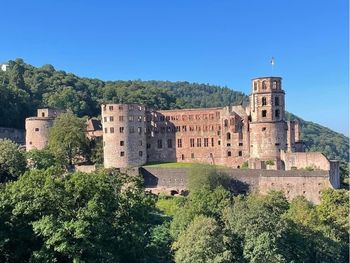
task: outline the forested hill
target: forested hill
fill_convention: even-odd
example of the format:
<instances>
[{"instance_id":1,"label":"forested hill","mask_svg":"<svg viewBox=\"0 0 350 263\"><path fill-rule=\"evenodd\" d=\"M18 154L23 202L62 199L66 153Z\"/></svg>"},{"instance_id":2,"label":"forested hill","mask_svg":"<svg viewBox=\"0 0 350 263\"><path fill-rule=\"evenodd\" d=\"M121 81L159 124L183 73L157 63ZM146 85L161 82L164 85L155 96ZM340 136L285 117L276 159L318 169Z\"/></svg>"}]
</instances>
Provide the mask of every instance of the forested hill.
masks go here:
<instances>
[{"instance_id":1,"label":"forested hill","mask_svg":"<svg viewBox=\"0 0 350 263\"><path fill-rule=\"evenodd\" d=\"M225 87L185 82L153 81L102 81L97 79L81 78L63 71L57 71L52 65L47 65L37 68L25 63L20 59L9 62L9 68L6 72L0 71L0 126L22 128L24 127L24 119L35 114L38 107L54 107L70 109L79 116L98 116L100 112L100 104L104 102L142 103L160 109L204 107L211 107L233 105L239 104L248 99L242 92L235 91ZM291 114L290 118L299 120L302 126L301 137L306 143L309 149L322 151L329 157L345 161L349 159L349 142L347 137L315 123L305 121Z\"/></svg>"}]
</instances>

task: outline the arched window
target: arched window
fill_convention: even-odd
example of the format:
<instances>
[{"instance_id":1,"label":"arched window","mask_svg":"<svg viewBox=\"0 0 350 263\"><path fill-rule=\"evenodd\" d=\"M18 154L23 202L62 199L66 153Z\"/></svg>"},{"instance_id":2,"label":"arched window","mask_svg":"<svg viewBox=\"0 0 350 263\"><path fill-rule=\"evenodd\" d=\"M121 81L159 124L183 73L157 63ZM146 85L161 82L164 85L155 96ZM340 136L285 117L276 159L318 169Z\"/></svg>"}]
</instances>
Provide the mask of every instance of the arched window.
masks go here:
<instances>
[{"instance_id":1,"label":"arched window","mask_svg":"<svg viewBox=\"0 0 350 263\"><path fill-rule=\"evenodd\" d=\"M265 90L266 88L266 81L263 81L262 84L262 89Z\"/></svg>"},{"instance_id":2,"label":"arched window","mask_svg":"<svg viewBox=\"0 0 350 263\"><path fill-rule=\"evenodd\" d=\"M273 89L277 89L277 86L278 84L276 80L274 81L273 82Z\"/></svg>"},{"instance_id":3,"label":"arched window","mask_svg":"<svg viewBox=\"0 0 350 263\"><path fill-rule=\"evenodd\" d=\"M228 132L227 135L227 140L230 140L231 138L231 133Z\"/></svg>"},{"instance_id":4,"label":"arched window","mask_svg":"<svg viewBox=\"0 0 350 263\"><path fill-rule=\"evenodd\" d=\"M262 97L262 106L266 106L267 104L267 102L266 97Z\"/></svg>"}]
</instances>

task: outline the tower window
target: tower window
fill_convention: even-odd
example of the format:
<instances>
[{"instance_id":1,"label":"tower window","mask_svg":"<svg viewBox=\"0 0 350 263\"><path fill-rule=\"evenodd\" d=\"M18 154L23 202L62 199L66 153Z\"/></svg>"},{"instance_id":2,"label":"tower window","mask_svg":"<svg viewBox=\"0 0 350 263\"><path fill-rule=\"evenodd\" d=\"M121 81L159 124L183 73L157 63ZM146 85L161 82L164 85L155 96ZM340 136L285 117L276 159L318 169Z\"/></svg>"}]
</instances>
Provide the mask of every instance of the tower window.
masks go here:
<instances>
[{"instance_id":1,"label":"tower window","mask_svg":"<svg viewBox=\"0 0 350 263\"><path fill-rule=\"evenodd\" d=\"M267 115L267 111L266 110L262 110L262 117L266 117Z\"/></svg>"},{"instance_id":2,"label":"tower window","mask_svg":"<svg viewBox=\"0 0 350 263\"><path fill-rule=\"evenodd\" d=\"M238 154L238 156L242 156L242 151L239 151Z\"/></svg>"},{"instance_id":3,"label":"tower window","mask_svg":"<svg viewBox=\"0 0 350 263\"><path fill-rule=\"evenodd\" d=\"M228 151L227 154L228 157L231 157L232 155L231 151Z\"/></svg>"},{"instance_id":4,"label":"tower window","mask_svg":"<svg viewBox=\"0 0 350 263\"><path fill-rule=\"evenodd\" d=\"M159 149L162 148L162 141L160 138L157 142L157 145Z\"/></svg>"},{"instance_id":5,"label":"tower window","mask_svg":"<svg viewBox=\"0 0 350 263\"><path fill-rule=\"evenodd\" d=\"M277 89L277 81L273 81L273 89Z\"/></svg>"},{"instance_id":6,"label":"tower window","mask_svg":"<svg viewBox=\"0 0 350 263\"><path fill-rule=\"evenodd\" d=\"M258 90L257 89L257 84L258 83L254 82L254 91Z\"/></svg>"},{"instance_id":7,"label":"tower window","mask_svg":"<svg viewBox=\"0 0 350 263\"><path fill-rule=\"evenodd\" d=\"M275 97L275 106L279 106L279 97Z\"/></svg>"},{"instance_id":8,"label":"tower window","mask_svg":"<svg viewBox=\"0 0 350 263\"><path fill-rule=\"evenodd\" d=\"M141 151L139 151L139 156L142 157L143 156L143 152Z\"/></svg>"},{"instance_id":9,"label":"tower window","mask_svg":"<svg viewBox=\"0 0 350 263\"><path fill-rule=\"evenodd\" d=\"M39 128L35 128L36 133L38 130L39 132Z\"/></svg>"},{"instance_id":10,"label":"tower window","mask_svg":"<svg viewBox=\"0 0 350 263\"><path fill-rule=\"evenodd\" d=\"M280 112L277 108L277 110L275 110L275 117L278 118L280 117Z\"/></svg>"},{"instance_id":11,"label":"tower window","mask_svg":"<svg viewBox=\"0 0 350 263\"><path fill-rule=\"evenodd\" d=\"M43 111L42 113L42 117L45 117L45 113Z\"/></svg>"},{"instance_id":12,"label":"tower window","mask_svg":"<svg viewBox=\"0 0 350 263\"><path fill-rule=\"evenodd\" d=\"M262 106L266 106L267 104L267 102L266 97L262 97Z\"/></svg>"},{"instance_id":13,"label":"tower window","mask_svg":"<svg viewBox=\"0 0 350 263\"><path fill-rule=\"evenodd\" d=\"M262 131L266 131L266 127L264 127L263 126Z\"/></svg>"},{"instance_id":14,"label":"tower window","mask_svg":"<svg viewBox=\"0 0 350 263\"><path fill-rule=\"evenodd\" d=\"M120 141L120 146L124 146L124 141Z\"/></svg>"},{"instance_id":15,"label":"tower window","mask_svg":"<svg viewBox=\"0 0 350 263\"><path fill-rule=\"evenodd\" d=\"M231 139L231 135L228 131L227 136L227 140L230 140Z\"/></svg>"},{"instance_id":16,"label":"tower window","mask_svg":"<svg viewBox=\"0 0 350 263\"><path fill-rule=\"evenodd\" d=\"M262 84L262 89L265 90L266 88L266 81L263 81Z\"/></svg>"},{"instance_id":17,"label":"tower window","mask_svg":"<svg viewBox=\"0 0 350 263\"><path fill-rule=\"evenodd\" d=\"M120 151L120 156L123 157L125 156L125 152L123 150L121 153Z\"/></svg>"},{"instance_id":18,"label":"tower window","mask_svg":"<svg viewBox=\"0 0 350 263\"><path fill-rule=\"evenodd\" d=\"M168 148L172 148L172 139L168 139L167 142L167 144Z\"/></svg>"}]
</instances>

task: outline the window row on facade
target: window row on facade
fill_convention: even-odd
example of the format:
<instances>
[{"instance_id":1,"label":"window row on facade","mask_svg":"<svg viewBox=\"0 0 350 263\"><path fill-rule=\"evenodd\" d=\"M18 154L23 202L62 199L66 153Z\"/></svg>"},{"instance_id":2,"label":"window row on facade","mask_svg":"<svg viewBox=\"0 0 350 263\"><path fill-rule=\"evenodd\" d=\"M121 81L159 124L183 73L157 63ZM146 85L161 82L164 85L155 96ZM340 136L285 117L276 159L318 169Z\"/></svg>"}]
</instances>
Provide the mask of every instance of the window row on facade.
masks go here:
<instances>
[{"instance_id":1,"label":"window row on facade","mask_svg":"<svg viewBox=\"0 0 350 263\"><path fill-rule=\"evenodd\" d=\"M138 121L139 122L146 121L146 117L144 116L136 116L130 115L132 116L127 116L127 120L130 122ZM106 116L103 118L103 122L114 122L114 116ZM126 116L118 116L119 123L120 122L122 122L126 120Z\"/></svg>"},{"instance_id":2,"label":"window row on facade","mask_svg":"<svg viewBox=\"0 0 350 263\"><path fill-rule=\"evenodd\" d=\"M121 111L122 111L126 108L125 107L129 110L133 110L138 109L140 111L145 110L145 107L131 104L127 104L129 105L119 105L116 107L113 105L109 105L108 108L109 111L113 111L117 109ZM106 111L107 110L107 106L106 105L103 107L103 111Z\"/></svg>"},{"instance_id":3,"label":"window row on facade","mask_svg":"<svg viewBox=\"0 0 350 263\"><path fill-rule=\"evenodd\" d=\"M133 133L137 132L138 134L142 134L143 129L141 128L143 127L137 127L137 130L136 128L135 130L136 127L132 126L130 127L129 128L129 133ZM110 128L105 127L104 129L104 133L115 133L115 128L113 127L108 127ZM125 132L125 128L123 127L119 127L119 133L123 133Z\"/></svg>"},{"instance_id":4,"label":"window row on facade","mask_svg":"<svg viewBox=\"0 0 350 263\"><path fill-rule=\"evenodd\" d=\"M275 81L272 81L272 85L271 88L274 89L278 89L279 87L279 82L277 80L273 80ZM261 88L264 90L268 89L267 88L268 82L264 80L264 81L261 82ZM255 81L253 85L254 85L254 91L256 91L257 90L260 83L256 81Z\"/></svg>"},{"instance_id":5,"label":"window row on facade","mask_svg":"<svg viewBox=\"0 0 350 263\"><path fill-rule=\"evenodd\" d=\"M274 102L274 106L279 106L280 104L280 100L278 96L275 96L273 102ZM268 105L267 103L267 99L266 97L262 97L261 102L262 102L262 106L264 106Z\"/></svg>"},{"instance_id":6,"label":"window row on facade","mask_svg":"<svg viewBox=\"0 0 350 263\"><path fill-rule=\"evenodd\" d=\"M162 122L167 121L185 121L204 120L219 120L220 118L220 112L211 113L205 114L195 114L183 115L185 114L179 115L163 115L155 112L148 116L150 116L151 120L156 121ZM151 116L152 114L152 118Z\"/></svg>"},{"instance_id":7,"label":"window row on facade","mask_svg":"<svg viewBox=\"0 0 350 263\"><path fill-rule=\"evenodd\" d=\"M281 110L277 109L275 110L274 111L274 117L276 118L280 118L280 111ZM266 116L267 118L267 110L262 110L261 113L261 117L265 118Z\"/></svg>"}]
</instances>

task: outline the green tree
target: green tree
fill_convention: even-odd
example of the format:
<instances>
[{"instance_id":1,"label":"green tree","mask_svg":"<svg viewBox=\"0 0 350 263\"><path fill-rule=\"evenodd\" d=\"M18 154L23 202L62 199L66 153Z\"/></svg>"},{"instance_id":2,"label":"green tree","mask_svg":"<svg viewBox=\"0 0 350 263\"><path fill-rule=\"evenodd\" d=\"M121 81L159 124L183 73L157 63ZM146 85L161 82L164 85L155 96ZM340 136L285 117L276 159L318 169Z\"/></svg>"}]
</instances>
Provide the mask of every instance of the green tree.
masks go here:
<instances>
[{"instance_id":1,"label":"green tree","mask_svg":"<svg viewBox=\"0 0 350 263\"><path fill-rule=\"evenodd\" d=\"M57 164L57 162L53 153L47 148L40 150L36 149L30 150L30 151L26 153L28 163L28 167L31 169L46 169L52 166L58 165Z\"/></svg>"},{"instance_id":2,"label":"green tree","mask_svg":"<svg viewBox=\"0 0 350 263\"><path fill-rule=\"evenodd\" d=\"M173 245L175 252L175 262L180 263L209 263L232 262L233 257L232 253L225 242L225 238L221 226L217 223L215 219L201 215L195 217L186 230L182 233L180 235L177 240Z\"/></svg>"},{"instance_id":3,"label":"green tree","mask_svg":"<svg viewBox=\"0 0 350 263\"><path fill-rule=\"evenodd\" d=\"M24 151L20 149L19 145L16 144L9 140L5 139L6 140L0 139L0 181L1 183L16 179L23 174L26 168L26 162L25 155Z\"/></svg>"},{"instance_id":4,"label":"green tree","mask_svg":"<svg viewBox=\"0 0 350 263\"><path fill-rule=\"evenodd\" d=\"M80 160L84 160L88 154L89 148L89 142L85 134L86 127L85 120L77 117L71 113L65 113L60 115L56 118L52 127L49 133L49 148L51 152L53 152L56 157L56 159L61 161L65 165L72 165Z\"/></svg>"},{"instance_id":5,"label":"green tree","mask_svg":"<svg viewBox=\"0 0 350 263\"><path fill-rule=\"evenodd\" d=\"M104 171L88 174L83 173L63 174L62 170L52 167L47 170L33 170L20 177L17 181L5 185L0 194L0 214L2 219L0 223L0 262L141 262L145 256L147 244L149 237L149 229L153 224L154 199L143 190L141 179L112 171Z\"/></svg>"}]
</instances>

